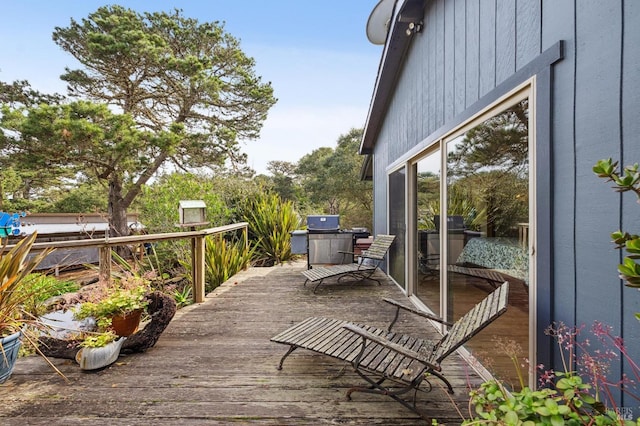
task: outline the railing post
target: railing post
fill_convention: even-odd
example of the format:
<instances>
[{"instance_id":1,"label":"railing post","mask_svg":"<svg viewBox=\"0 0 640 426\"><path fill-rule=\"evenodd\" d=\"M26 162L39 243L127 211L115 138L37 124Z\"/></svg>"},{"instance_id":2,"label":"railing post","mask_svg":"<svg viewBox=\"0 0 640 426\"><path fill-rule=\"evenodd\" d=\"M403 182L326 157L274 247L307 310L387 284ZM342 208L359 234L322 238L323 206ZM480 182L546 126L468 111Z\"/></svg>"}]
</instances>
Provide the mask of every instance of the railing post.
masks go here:
<instances>
[{"instance_id":1,"label":"railing post","mask_svg":"<svg viewBox=\"0 0 640 426\"><path fill-rule=\"evenodd\" d=\"M199 303L204 302L205 296L205 239L202 235L197 237L194 237L192 247L193 247L192 256L193 295L195 303Z\"/></svg>"},{"instance_id":2,"label":"railing post","mask_svg":"<svg viewBox=\"0 0 640 426\"><path fill-rule=\"evenodd\" d=\"M245 225L243 228L244 242L244 246L245 250L249 250L248 230L248 225ZM245 268L246 270L246 267Z\"/></svg>"},{"instance_id":3,"label":"railing post","mask_svg":"<svg viewBox=\"0 0 640 426\"><path fill-rule=\"evenodd\" d=\"M110 283L111 277L111 246L100 246L99 249L99 281L105 283Z\"/></svg>"}]
</instances>

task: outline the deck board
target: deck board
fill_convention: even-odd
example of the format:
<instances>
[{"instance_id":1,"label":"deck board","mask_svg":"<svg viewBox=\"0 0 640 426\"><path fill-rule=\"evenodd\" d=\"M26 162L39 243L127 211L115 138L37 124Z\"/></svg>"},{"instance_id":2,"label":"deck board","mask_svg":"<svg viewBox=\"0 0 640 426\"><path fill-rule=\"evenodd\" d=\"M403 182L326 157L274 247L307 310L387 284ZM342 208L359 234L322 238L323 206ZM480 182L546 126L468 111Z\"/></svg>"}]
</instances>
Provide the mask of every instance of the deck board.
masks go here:
<instances>
[{"instance_id":1,"label":"deck board","mask_svg":"<svg viewBox=\"0 0 640 426\"><path fill-rule=\"evenodd\" d=\"M314 295L311 288L303 286L306 261L280 267L251 269L233 278L207 297L204 303L180 310L154 347L143 354L123 356L112 366L97 372L83 372L70 360L52 360L72 382L66 385L39 357L20 358L12 376L0 389L3 403L0 407L0 425L107 425L116 424L139 425L262 424L346 424L361 425L389 424L400 425L426 424L417 415L391 399L382 396L357 393L350 402L344 397L347 388L363 383L349 365L331 358L300 349L287 358L282 371L275 369L287 346L271 342L270 338L310 316L330 317L385 328L393 317L395 310L382 301L383 296L402 300L402 292L379 272L382 284L326 284ZM449 397L435 380L432 393L419 396L418 407L444 424L460 424L460 418ZM444 370L456 390L454 397L463 413L467 411L467 381L476 384L481 380L455 353L444 364ZM405 315L393 329L429 340L438 340L437 332L429 323L410 321Z\"/></svg>"}]
</instances>

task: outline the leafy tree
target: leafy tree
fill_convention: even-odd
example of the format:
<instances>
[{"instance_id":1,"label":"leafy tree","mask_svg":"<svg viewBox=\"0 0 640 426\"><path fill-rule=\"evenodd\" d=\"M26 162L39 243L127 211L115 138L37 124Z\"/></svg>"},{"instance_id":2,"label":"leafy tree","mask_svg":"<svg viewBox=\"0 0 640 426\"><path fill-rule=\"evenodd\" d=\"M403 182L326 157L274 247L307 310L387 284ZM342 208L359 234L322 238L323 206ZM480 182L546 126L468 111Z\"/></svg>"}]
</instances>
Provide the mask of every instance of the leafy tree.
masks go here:
<instances>
[{"instance_id":1,"label":"leafy tree","mask_svg":"<svg viewBox=\"0 0 640 426\"><path fill-rule=\"evenodd\" d=\"M11 156L10 141L5 133L0 128L0 211L4 203L6 194L10 194L12 198L11 205L21 205L20 209L27 208L31 210L37 210L36 205L41 204L33 201L34 195L39 195L43 198L47 197L46 190L51 187L55 187L61 184L61 179L71 176L57 168L44 168L31 164L26 158L16 158ZM17 108L34 106L42 103L55 104L63 101L63 96L56 94L45 94L33 89L27 81L22 80L11 83L0 82L0 105L5 105Z\"/></svg>"},{"instance_id":2,"label":"leafy tree","mask_svg":"<svg viewBox=\"0 0 640 426\"><path fill-rule=\"evenodd\" d=\"M528 221L528 98L503 112L488 119L467 132L452 152L448 153L448 167L449 171L451 192L463 193L472 203L472 207L465 215L465 223L473 229L483 222L487 225L485 231L487 236L509 236L515 232L514 223ZM455 201L450 198L449 203Z\"/></svg>"},{"instance_id":3,"label":"leafy tree","mask_svg":"<svg viewBox=\"0 0 640 426\"><path fill-rule=\"evenodd\" d=\"M328 185L330 178L326 167L334 151L331 147L321 147L302 157L298 162L296 172L300 179L301 184L307 196L312 204L319 206L324 211L330 214L336 214L338 201L336 192Z\"/></svg>"},{"instance_id":4,"label":"leafy tree","mask_svg":"<svg viewBox=\"0 0 640 426\"><path fill-rule=\"evenodd\" d=\"M270 161L267 165L267 169L272 175L268 181L270 182L272 188L283 200L287 200L295 202L303 201L301 188L296 181L296 164L294 163L283 161Z\"/></svg>"},{"instance_id":5,"label":"leafy tree","mask_svg":"<svg viewBox=\"0 0 640 426\"><path fill-rule=\"evenodd\" d=\"M43 103L51 104L52 103L59 103L65 98L58 94L45 94L33 89L28 81L24 80L19 80L12 83L7 83L0 81L0 104L31 106Z\"/></svg>"},{"instance_id":6,"label":"leafy tree","mask_svg":"<svg viewBox=\"0 0 640 426\"><path fill-rule=\"evenodd\" d=\"M42 117L29 124L43 126L41 131L32 130L33 137L44 138L39 141L23 138L20 145L31 154L36 153L35 146L47 147L56 152L72 149L86 155L73 157L58 155L54 160L81 162L100 178L108 181L110 226L115 235L127 235L126 210L140 193L144 184L169 160L183 170L223 164L225 160L242 163L245 156L239 152L238 138L249 139L257 137L270 107L275 103L272 87L254 74L254 61L242 52L236 39L227 33L219 22L203 23L184 17L179 9L171 13L159 12L142 14L119 6L104 6L80 22L73 20L67 28L56 27L53 36L55 42L79 61L83 69L68 70L60 77L67 82L70 95L101 103L124 113L108 114L106 107L81 102L58 108L46 107L30 111L31 118ZM47 115L55 124L48 125L44 119ZM63 122L67 123L75 129L65 128ZM54 158L45 162L53 165ZM85 163L92 156L92 163Z\"/></svg>"},{"instance_id":7,"label":"leafy tree","mask_svg":"<svg viewBox=\"0 0 640 426\"><path fill-rule=\"evenodd\" d=\"M179 221L178 205L180 200L203 200L207 206L206 213L206 220L210 222L212 226L220 226L228 223L231 212L230 208L226 206L222 198L217 192L217 188L214 180L206 176L187 173L174 173L162 175L154 182L144 188L142 196L137 201L141 221L150 233L163 232L176 232L176 225Z\"/></svg>"},{"instance_id":8,"label":"leafy tree","mask_svg":"<svg viewBox=\"0 0 640 426\"><path fill-rule=\"evenodd\" d=\"M352 129L346 134L340 136L335 149L325 147L320 148L305 156L299 161L297 172L301 177L301 183L305 193L313 203L321 207L326 214L341 214L341 226L346 227L360 226L371 227L373 197L372 182L360 180L360 174L362 163L362 158L358 153L358 149L362 136L363 129Z\"/></svg>"},{"instance_id":9,"label":"leafy tree","mask_svg":"<svg viewBox=\"0 0 640 426\"><path fill-rule=\"evenodd\" d=\"M11 110L4 108L0 125L17 136L11 136L12 146L20 153L15 157L28 159L31 165L37 164L42 171L52 168L74 172L82 166L82 173L89 177L103 182L109 189L108 212L112 224L124 224L124 228L115 227L116 235L128 235L126 211L140 191L141 185L147 181L150 176L143 175L149 166L148 159L145 155L147 151L173 145L180 139L180 134L175 132L145 132L137 129L131 117L125 114L113 114L107 106L81 101L62 105L48 105L44 104L24 110ZM125 185L131 189L123 196Z\"/></svg>"},{"instance_id":10,"label":"leafy tree","mask_svg":"<svg viewBox=\"0 0 640 426\"><path fill-rule=\"evenodd\" d=\"M40 212L63 213L74 213L103 212L107 211L107 198L103 185L89 181L75 181L73 186L58 189L55 194L55 200L45 207L39 210Z\"/></svg>"}]
</instances>

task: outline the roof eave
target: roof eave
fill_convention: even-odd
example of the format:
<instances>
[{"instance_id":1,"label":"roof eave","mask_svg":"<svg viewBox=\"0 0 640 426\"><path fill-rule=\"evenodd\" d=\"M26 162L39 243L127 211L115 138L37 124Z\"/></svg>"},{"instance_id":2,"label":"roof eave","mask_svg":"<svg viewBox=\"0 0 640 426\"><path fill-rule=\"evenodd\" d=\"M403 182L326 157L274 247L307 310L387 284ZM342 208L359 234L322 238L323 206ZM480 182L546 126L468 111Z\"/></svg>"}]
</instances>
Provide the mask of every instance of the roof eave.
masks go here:
<instances>
[{"instance_id":1,"label":"roof eave","mask_svg":"<svg viewBox=\"0 0 640 426\"><path fill-rule=\"evenodd\" d=\"M375 141L377 137L385 114L408 48L415 33L407 34L407 28L410 23L420 23L423 19L426 0L398 0L394 6L393 17L383 52L369 109L359 153L363 155L372 154Z\"/></svg>"}]
</instances>

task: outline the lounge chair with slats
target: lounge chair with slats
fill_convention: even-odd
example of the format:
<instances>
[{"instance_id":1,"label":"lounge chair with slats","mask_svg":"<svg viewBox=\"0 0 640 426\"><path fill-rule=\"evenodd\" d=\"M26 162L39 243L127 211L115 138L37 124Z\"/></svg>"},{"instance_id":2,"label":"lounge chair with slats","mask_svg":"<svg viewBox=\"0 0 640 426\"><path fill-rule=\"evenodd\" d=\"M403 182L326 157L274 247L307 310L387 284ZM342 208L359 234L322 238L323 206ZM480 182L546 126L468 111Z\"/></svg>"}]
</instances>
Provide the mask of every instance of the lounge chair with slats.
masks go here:
<instances>
[{"instance_id":1,"label":"lounge chair with slats","mask_svg":"<svg viewBox=\"0 0 640 426\"><path fill-rule=\"evenodd\" d=\"M372 276L379 268L396 237L392 235L377 235L368 249L363 251L359 256L360 260L356 263L342 264L326 266L317 266L302 272L306 279L304 285L310 282L316 283L313 292L315 293L319 286L327 279L337 277L337 281L340 282L347 278L351 278L354 282L369 279L379 283L381 282ZM344 255L355 255L352 252L340 251Z\"/></svg>"},{"instance_id":2,"label":"lounge chair with slats","mask_svg":"<svg viewBox=\"0 0 640 426\"><path fill-rule=\"evenodd\" d=\"M389 299L383 300L396 308L395 317L387 329L335 319L316 317L309 318L272 337L271 341L289 346L288 350L281 359L277 368L281 370L285 359L297 348L306 349L350 363L356 372L368 383L368 387L353 387L346 392L349 400L353 392L365 392L387 395L418 414L426 418L416 407L416 398L418 390L431 391L431 385L427 380L429 376L435 376L445 384L449 393L453 393L453 388L442 371L441 362L507 310L509 283L505 282L453 324L432 315ZM447 325L450 329L438 342L433 343L421 338L390 331L397 320L401 310ZM414 390L412 404L400 396ZM428 384L420 388L424 381Z\"/></svg>"}]
</instances>

